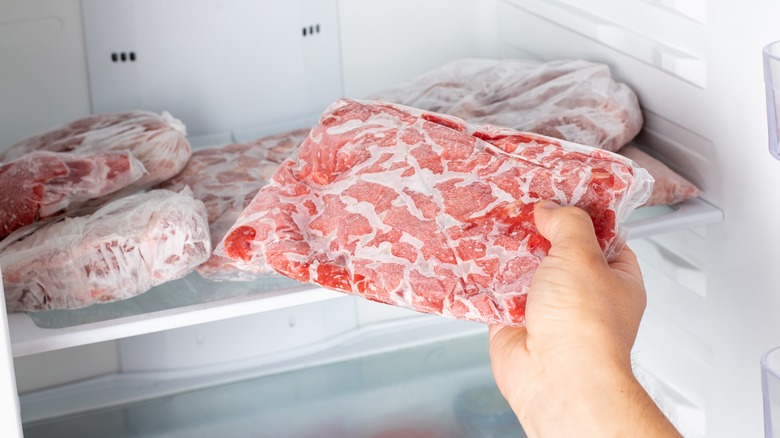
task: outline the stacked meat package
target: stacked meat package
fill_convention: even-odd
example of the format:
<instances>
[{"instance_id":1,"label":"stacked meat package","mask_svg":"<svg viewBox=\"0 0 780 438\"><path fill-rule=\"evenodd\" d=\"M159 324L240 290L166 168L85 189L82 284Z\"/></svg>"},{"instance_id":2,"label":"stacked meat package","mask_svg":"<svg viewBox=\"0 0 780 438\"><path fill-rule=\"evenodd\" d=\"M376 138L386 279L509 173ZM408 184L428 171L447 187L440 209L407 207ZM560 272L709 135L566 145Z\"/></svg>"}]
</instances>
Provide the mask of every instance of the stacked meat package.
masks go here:
<instances>
[{"instance_id":1,"label":"stacked meat package","mask_svg":"<svg viewBox=\"0 0 780 438\"><path fill-rule=\"evenodd\" d=\"M208 258L211 249L205 208L187 192L177 193L159 190L138 193L174 176L184 168L192 154L183 125L167 113L159 115L143 110L88 116L51 131L18 142L1 153L0 180L5 188L0 209L0 254L7 309L12 312L85 307L95 303L127 298L144 292L153 286L185 275Z\"/></svg>"},{"instance_id":2,"label":"stacked meat package","mask_svg":"<svg viewBox=\"0 0 780 438\"><path fill-rule=\"evenodd\" d=\"M93 304L133 297L169 280L180 278L208 259L211 249L205 207L185 190L181 194L162 189L127 196L109 203L93 214L45 224L26 237L9 243L0 253L8 311L21 311L78 308Z\"/></svg>"},{"instance_id":3,"label":"stacked meat package","mask_svg":"<svg viewBox=\"0 0 780 438\"><path fill-rule=\"evenodd\" d=\"M178 191L190 186L196 198L204 202L207 210L213 247L219 243L260 189L266 185L284 159L301 144L308 134L309 129L301 129L259 139L253 142L239 143L195 151L187 166L180 174L160 185L161 188ZM259 276L273 272L269 267L262 265L238 267L233 260L214 254L209 260L198 267L197 272L205 278L218 281L223 280L233 281L252 280Z\"/></svg>"},{"instance_id":4,"label":"stacked meat package","mask_svg":"<svg viewBox=\"0 0 780 438\"><path fill-rule=\"evenodd\" d=\"M449 63L396 87L373 94L370 98L448 114L462 118L472 123L495 125L533 132L577 143L620 153L630 158L649 171L656 181L652 195L645 205L671 205L700 195L699 189L660 161L635 146L624 149L642 127L643 118L636 95L628 86L614 81L607 65L580 60L558 60L545 63L527 60L462 59Z\"/></svg>"},{"instance_id":5,"label":"stacked meat package","mask_svg":"<svg viewBox=\"0 0 780 438\"><path fill-rule=\"evenodd\" d=\"M523 324L526 287L549 244L535 231L531 212L535 202L544 198L584 208L591 216L606 258L619 251L625 239L621 223L637 205L673 204L700 194L695 186L629 142L643 126L637 97L626 85L615 82L606 66L585 61L459 60L362 101L343 99L328 107L316 127L290 131L246 142L192 151L181 123L170 115L136 111L94 115L21 141L0 153L0 182L20 181L0 196L0 257L9 312L72 308L131 297L196 270L203 278L219 281L248 281L277 273L383 302L451 317L509 324Z\"/></svg>"}]
</instances>

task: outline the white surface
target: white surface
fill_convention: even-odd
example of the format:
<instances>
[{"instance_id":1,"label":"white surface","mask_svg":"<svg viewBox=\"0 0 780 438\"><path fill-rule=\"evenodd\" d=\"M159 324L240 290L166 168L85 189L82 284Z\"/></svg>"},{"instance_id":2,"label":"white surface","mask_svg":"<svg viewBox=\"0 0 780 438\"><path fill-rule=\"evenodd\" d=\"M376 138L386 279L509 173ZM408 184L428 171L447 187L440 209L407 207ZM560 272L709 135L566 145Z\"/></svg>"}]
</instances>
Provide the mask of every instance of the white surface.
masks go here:
<instances>
[{"instance_id":1,"label":"white surface","mask_svg":"<svg viewBox=\"0 0 780 438\"><path fill-rule=\"evenodd\" d=\"M314 344L305 345L254 358L196 367L183 367L175 370L120 373L76 383L70 385L27 394L22 397L24 421L31 421L123 404L273 374L278 374L346 360L395 351L486 333L486 325L429 316L420 316L416 318L370 325L351 330Z\"/></svg>"},{"instance_id":2,"label":"white surface","mask_svg":"<svg viewBox=\"0 0 780 438\"><path fill-rule=\"evenodd\" d=\"M11 347L14 356L20 356L144 334L230 318L308 303L342 297L341 293L314 287L310 287L260 299L249 297L239 297L231 298L215 303L206 303L91 323L56 329L43 329L36 326L27 314L11 314L8 319L11 330Z\"/></svg>"},{"instance_id":3,"label":"white surface","mask_svg":"<svg viewBox=\"0 0 780 438\"><path fill-rule=\"evenodd\" d=\"M0 407L0 431L5 438L22 437L19 402L17 391L14 369L14 363L11 356L5 355L0 361ZM6 309L4 300L0 300L0 351L10 351L10 340L6 318ZM1 283L0 285L0 292L4 291Z\"/></svg>"},{"instance_id":4,"label":"white surface","mask_svg":"<svg viewBox=\"0 0 780 438\"><path fill-rule=\"evenodd\" d=\"M776 438L780 437L780 348L775 348L765 353L762 357L761 363L762 369L762 387L764 398L764 408L765 434L766 438Z\"/></svg>"},{"instance_id":5,"label":"white surface","mask_svg":"<svg viewBox=\"0 0 780 438\"><path fill-rule=\"evenodd\" d=\"M663 34L652 35L649 31L657 31L649 25L651 21L639 19L642 4L635 4L629 9L614 8L611 3L605 1L591 0L586 7L579 2L569 2L554 0L507 0L527 13L550 20L583 37L632 57L702 88L707 86L707 66L704 60L694 52L680 48L684 45L682 39L690 34L674 34L675 26L665 26ZM674 39L673 45L669 44L664 40L670 37ZM533 29L518 29L522 32L534 32ZM649 8L649 12L657 12L656 8ZM630 21L634 25L629 27L625 24Z\"/></svg>"},{"instance_id":6,"label":"white surface","mask_svg":"<svg viewBox=\"0 0 780 438\"><path fill-rule=\"evenodd\" d=\"M495 54L495 45L491 35L494 23L494 0L397 0L393 1L377 0L340 0L339 4L345 96L358 98L383 89L389 88L457 58L478 56L489 57Z\"/></svg>"},{"instance_id":7,"label":"white surface","mask_svg":"<svg viewBox=\"0 0 780 438\"><path fill-rule=\"evenodd\" d=\"M97 376L120 372L120 367L117 342L113 341L102 342L89 344L73 348L60 349L39 354L23 356L14 358L14 365L16 376L17 391L21 394L70 382L79 381Z\"/></svg>"},{"instance_id":8,"label":"white surface","mask_svg":"<svg viewBox=\"0 0 780 438\"><path fill-rule=\"evenodd\" d=\"M639 208L630 218L627 224L629 232L629 239L638 238L701 226L719 223L723 221L723 211L699 198L694 198L673 206L659 206Z\"/></svg>"},{"instance_id":9,"label":"white surface","mask_svg":"<svg viewBox=\"0 0 780 438\"><path fill-rule=\"evenodd\" d=\"M19 0L0 0L0 58L2 62L0 75L0 150L25 137L89 114L90 108L79 0L46 0L31 2Z\"/></svg>"},{"instance_id":10,"label":"white surface","mask_svg":"<svg viewBox=\"0 0 780 438\"><path fill-rule=\"evenodd\" d=\"M342 294L338 299L287 307L261 313L231 318L206 324L201 324L136 336L122 338L119 342L122 372L147 371L206 366L221 363L228 363L266 355L272 355L281 351L325 341L357 327L357 319L355 309L355 297Z\"/></svg>"},{"instance_id":11,"label":"white surface","mask_svg":"<svg viewBox=\"0 0 780 438\"><path fill-rule=\"evenodd\" d=\"M318 112L342 95L339 32L336 0L307 0L285 1L231 0L219 2L204 0L86 0L82 2L92 107L94 113L141 108L158 112L166 110L185 123L190 134L197 135L227 131L303 116ZM136 61L112 62L111 53L130 53L136 54ZM320 32L304 36L301 29L316 25Z\"/></svg>"}]
</instances>

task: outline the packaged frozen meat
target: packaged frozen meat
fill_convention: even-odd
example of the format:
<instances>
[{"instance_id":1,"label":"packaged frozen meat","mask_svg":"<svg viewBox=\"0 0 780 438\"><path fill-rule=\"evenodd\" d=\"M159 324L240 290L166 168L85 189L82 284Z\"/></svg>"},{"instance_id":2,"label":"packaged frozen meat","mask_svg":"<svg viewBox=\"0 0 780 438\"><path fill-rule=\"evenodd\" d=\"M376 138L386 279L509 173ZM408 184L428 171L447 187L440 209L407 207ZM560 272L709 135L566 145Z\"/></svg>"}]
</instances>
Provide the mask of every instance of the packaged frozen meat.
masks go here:
<instances>
[{"instance_id":1,"label":"packaged frozen meat","mask_svg":"<svg viewBox=\"0 0 780 438\"><path fill-rule=\"evenodd\" d=\"M166 112L159 115L148 111L136 110L132 111L99 114L81 118L61 127L19 141L0 154L0 161L4 162L17 159L28 153L38 151L65 152L86 152L129 151L145 166L147 173L128 187L116 194L113 198L151 187L176 175L186 164L192 153L183 123Z\"/></svg>"},{"instance_id":2,"label":"packaged frozen meat","mask_svg":"<svg viewBox=\"0 0 780 438\"><path fill-rule=\"evenodd\" d=\"M485 125L473 125L454 117L381 102L340 99L329 107L298 150L282 164L268 185L261 189L216 249L217 254L234 259L239 267L268 264L280 274L381 302L461 319L516 325L523 324L526 294L535 269L550 247L533 224L533 205L546 198L564 205L576 205L590 214L604 255L609 259L621 249L626 237L621 223L637 205L644 203L652 187L652 178L630 160L613 153L544 136Z\"/></svg>"},{"instance_id":3,"label":"packaged frozen meat","mask_svg":"<svg viewBox=\"0 0 780 438\"><path fill-rule=\"evenodd\" d=\"M637 147L629 144L618 151L618 153L632 160L647 171L654 178L655 182L652 192L645 206L662 205L673 205L701 195L701 191L691 182L674 171L665 164Z\"/></svg>"},{"instance_id":4,"label":"packaged frozen meat","mask_svg":"<svg viewBox=\"0 0 780 438\"><path fill-rule=\"evenodd\" d=\"M177 191L190 186L195 198L204 202L207 210L211 237L213 246L219 243L261 187L267 184L281 163L307 136L309 129L300 129L265 137L246 143L239 143L197 150L193 154L186 167L175 177L163 183L157 187ZM263 265L257 266L255 271L249 272L236 268L232 260L213 254L210 259L197 268L198 273L205 278L221 281L243 281L255 279L257 275L273 273L271 269Z\"/></svg>"},{"instance_id":5,"label":"packaged frozen meat","mask_svg":"<svg viewBox=\"0 0 780 438\"><path fill-rule=\"evenodd\" d=\"M547 62L519 59L462 59L451 62L392 88L370 95L370 99L391 102L455 116L474 124L488 124L533 132L614 152L630 141L641 130L643 118L636 94L626 85L613 80L608 66L583 60L565 59Z\"/></svg>"},{"instance_id":6,"label":"packaged frozen meat","mask_svg":"<svg viewBox=\"0 0 780 438\"><path fill-rule=\"evenodd\" d=\"M145 172L143 164L127 151L84 153L61 153L38 151L29 153L13 161L0 165L0 187L4 187L0 194L0 238L4 238L14 231L42 219L50 218L77 207L86 201L108 195L126 187L143 176Z\"/></svg>"},{"instance_id":7,"label":"packaged frozen meat","mask_svg":"<svg viewBox=\"0 0 780 438\"><path fill-rule=\"evenodd\" d=\"M636 94L626 85L613 80L608 66L582 60L557 60L544 63L532 60L514 59L497 60L485 59L464 59L451 62L395 87L372 94L371 98L453 115L472 123L496 125L532 132L611 151L618 151L641 130L643 118ZM656 181L654 191L646 205L670 205L701 195L700 191L692 183L670 169L665 164L633 147L625 150L630 157L647 170Z\"/></svg>"},{"instance_id":8,"label":"packaged frozen meat","mask_svg":"<svg viewBox=\"0 0 780 438\"><path fill-rule=\"evenodd\" d=\"M90 216L67 218L35 228L19 230L3 241L0 250L0 264L3 268L3 282L8 312L82 308L97 303L126 299L145 292L152 287L184 276L209 257L211 247L205 208L202 202L195 200L187 190L177 193L166 190L154 190L117 199L106 205Z\"/></svg>"}]
</instances>

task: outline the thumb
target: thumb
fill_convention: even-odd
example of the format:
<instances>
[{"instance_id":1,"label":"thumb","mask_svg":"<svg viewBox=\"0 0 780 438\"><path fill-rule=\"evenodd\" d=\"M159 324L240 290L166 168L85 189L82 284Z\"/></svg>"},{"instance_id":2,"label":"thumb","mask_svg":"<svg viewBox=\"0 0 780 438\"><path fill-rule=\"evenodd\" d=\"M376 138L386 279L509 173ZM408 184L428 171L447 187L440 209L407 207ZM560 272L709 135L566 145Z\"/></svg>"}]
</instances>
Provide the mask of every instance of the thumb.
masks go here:
<instances>
[{"instance_id":1,"label":"thumb","mask_svg":"<svg viewBox=\"0 0 780 438\"><path fill-rule=\"evenodd\" d=\"M536 204L534 210L534 218L537 229L551 244L550 252L560 256L570 257L580 261L579 257L596 257L603 258L603 253L598 243L591 218L585 211L577 207L569 206L563 207L552 201L541 201Z\"/></svg>"}]
</instances>

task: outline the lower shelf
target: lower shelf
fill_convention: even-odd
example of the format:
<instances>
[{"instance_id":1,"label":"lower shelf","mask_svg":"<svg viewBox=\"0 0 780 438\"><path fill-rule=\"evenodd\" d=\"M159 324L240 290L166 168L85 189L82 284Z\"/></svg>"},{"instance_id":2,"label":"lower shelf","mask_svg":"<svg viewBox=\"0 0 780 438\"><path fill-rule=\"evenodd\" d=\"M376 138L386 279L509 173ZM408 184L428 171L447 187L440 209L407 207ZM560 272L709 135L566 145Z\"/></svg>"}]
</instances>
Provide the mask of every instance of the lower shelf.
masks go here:
<instances>
[{"instance_id":1,"label":"lower shelf","mask_svg":"<svg viewBox=\"0 0 780 438\"><path fill-rule=\"evenodd\" d=\"M322 343L241 364L231 363L229 369L196 371L127 373L98 378L20 397L26 437L49 436L64 429L80 437L99 436L256 436L261 430L263 436L286 437L343 436L380 437L423 436L427 437L524 436L517 420L495 386L489 366L487 334L484 325L425 316L401 322L384 323L359 328Z\"/></svg>"}]
</instances>

